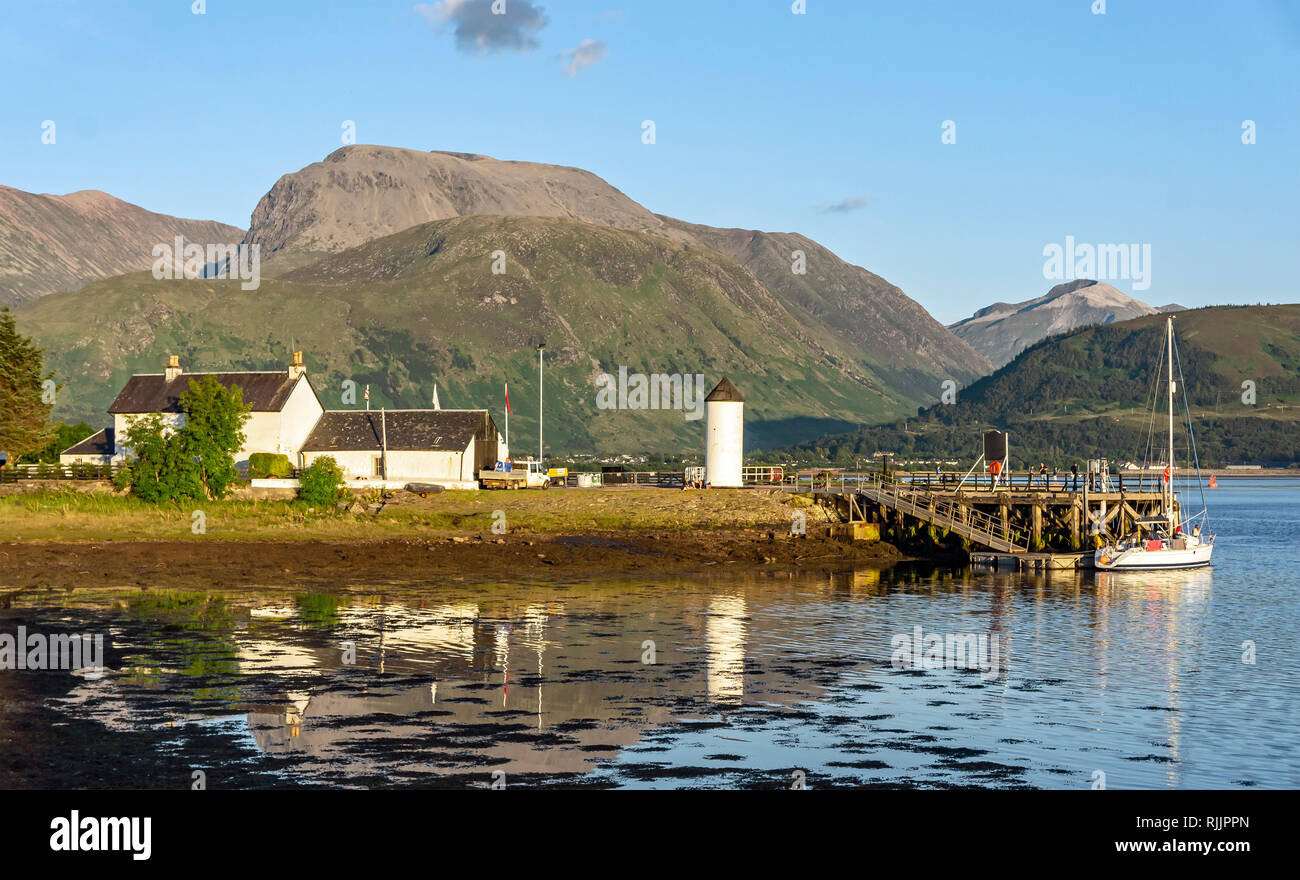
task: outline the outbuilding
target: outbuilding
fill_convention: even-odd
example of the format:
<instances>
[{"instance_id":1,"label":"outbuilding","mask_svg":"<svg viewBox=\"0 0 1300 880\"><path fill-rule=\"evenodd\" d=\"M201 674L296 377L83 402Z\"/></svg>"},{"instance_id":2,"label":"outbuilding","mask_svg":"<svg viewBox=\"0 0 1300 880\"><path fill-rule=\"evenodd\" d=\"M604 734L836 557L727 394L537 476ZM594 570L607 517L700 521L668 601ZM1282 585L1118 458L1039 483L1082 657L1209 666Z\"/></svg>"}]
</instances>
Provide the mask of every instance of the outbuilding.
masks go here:
<instances>
[{"instance_id":1,"label":"outbuilding","mask_svg":"<svg viewBox=\"0 0 1300 880\"><path fill-rule=\"evenodd\" d=\"M324 412L302 446L298 465L305 468L320 457L332 456L350 480L399 487L409 482L435 483L450 488L476 489L479 470L492 469L499 456L499 435L494 421L487 410L465 410L429 409L380 411L336 410Z\"/></svg>"},{"instance_id":2,"label":"outbuilding","mask_svg":"<svg viewBox=\"0 0 1300 880\"><path fill-rule=\"evenodd\" d=\"M100 465L110 465L116 452L114 428L110 427L99 431L77 443L60 453L60 464L65 465L87 464Z\"/></svg>"}]
</instances>

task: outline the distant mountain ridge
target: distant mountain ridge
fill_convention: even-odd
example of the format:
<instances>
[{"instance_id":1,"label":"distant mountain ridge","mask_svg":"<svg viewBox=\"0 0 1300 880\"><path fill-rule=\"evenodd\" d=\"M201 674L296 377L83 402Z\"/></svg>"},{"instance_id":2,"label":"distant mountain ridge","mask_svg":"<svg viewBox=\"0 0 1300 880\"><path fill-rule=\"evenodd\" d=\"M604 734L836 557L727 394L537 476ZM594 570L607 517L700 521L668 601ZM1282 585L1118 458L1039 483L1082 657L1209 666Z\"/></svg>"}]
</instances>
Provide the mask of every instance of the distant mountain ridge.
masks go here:
<instances>
[{"instance_id":1,"label":"distant mountain ridge","mask_svg":"<svg viewBox=\"0 0 1300 880\"><path fill-rule=\"evenodd\" d=\"M1119 461L1139 459L1150 439L1161 447L1160 420L1151 421L1152 404L1161 404L1165 315L1153 314L1111 324L1097 324L1037 342L1009 364L958 392L955 402L927 407L917 417L808 441L783 451L797 458L847 463L883 450L904 458L958 459L964 468L980 454L982 432L992 428L1010 432L1014 468L1041 462L1067 470L1072 463L1100 456ZM1300 462L1300 303L1269 306L1221 306L1182 311L1173 319L1182 378L1175 402L1175 443L1181 462L1191 453L1182 422L1185 405L1195 424L1197 454L1203 464Z\"/></svg>"},{"instance_id":2,"label":"distant mountain ridge","mask_svg":"<svg viewBox=\"0 0 1300 880\"><path fill-rule=\"evenodd\" d=\"M242 229L214 221L186 219L153 212L100 191L84 190L63 195L31 193L0 185L0 303L18 304L58 291L72 290L92 281L149 268L153 264L152 248L159 243L172 244L177 234L192 242L234 244L245 236Z\"/></svg>"},{"instance_id":3,"label":"distant mountain ridge","mask_svg":"<svg viewBox=\"0 0 1300 880\"><path fill-rule=\"evenodd\" d=\"M1167 310L1181 310L1179 306L1167 306L1159 310L1128 295L1108 284L1088 279L1079 279L1056 285L1041 297L1018 303L999 302L978 310L971 317L948 326L950 330L987 358L996 368L1007 364L1026 348L1043 338L1093 324L1106 324Z\"/></svg>"},{"instance_id":4,"label":"distant mountain ridge","mask_svg":"<svg viewBox=\"0 0 1300 880\"><path fill-rule=\"evenodd\" d=\"M156 280L147 273L120 276L26 306L18 319L48 350L61 375L71 379L55 416L91 419L130 371L157 370L166 354L179 354L190 369L264 369L281 364L290 348L303 348L314 376L333 388L346 379L371 385L373 403L426 406L436 380L443 400L498 408L498 389L508 380L521 401L536 372L535 342L547 341L547 438L586 450L675 449L699 427L658 413L588 412L595 375L616 369L730 376L747 396L751 446L784 443L904 413L937 399L946 381L963 385L988 372L991 365L895 286L799 234L708 227L654 214L591 172L561 166L499 160L477 155L351 145L276 181L257 206L242 243L261 246L261 288L237 294L221 282ZM530 409L523 406L514 423L527 430Z\"/></svg>"}]
</instances>

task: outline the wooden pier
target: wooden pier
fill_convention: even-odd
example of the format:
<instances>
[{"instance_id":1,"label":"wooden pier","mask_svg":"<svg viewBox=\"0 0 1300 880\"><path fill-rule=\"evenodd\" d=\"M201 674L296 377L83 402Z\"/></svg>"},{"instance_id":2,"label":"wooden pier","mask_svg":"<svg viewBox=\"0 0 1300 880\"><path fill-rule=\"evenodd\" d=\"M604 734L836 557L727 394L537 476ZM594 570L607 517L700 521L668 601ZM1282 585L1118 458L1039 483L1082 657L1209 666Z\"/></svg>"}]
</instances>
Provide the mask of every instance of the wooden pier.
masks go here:
<instances>
[{"instance_id":1,"label":"wooden pier","mask_svg":"<svg viewBox=\"0 0 1300 880\"><path fill-rule=\"evenodd\" d=\"M974 552L970 554L972 564L1001 569L1020 570L1069 570L1092 567L1092 553L1057 552L1037 553L1032 552L1012 553Z\"/></svg>"},{"instance_id":2,"label":"wooden pier","mask_svg":"<svg viewBox=\"0 0 1300 880\"><path fill-rule=\"evenodd\" d=\"M1045 568L1073 568L1092 546L1093 536L1127 534L1137 522L1149 521L1160 513L1164 487L1162 474L1150 472L1088 479L1084 474L1053 478L1022 474L1006 477L994 484L987 475L963 480L958 475L894 474L887 478L879 474L839 472L793 487L793 491L810 492L824 505L836 509L842 522L870 522L899 528L918 523L964 539L979 556L1033 554L1033 566Z\"/></svg>"}]
</instances>

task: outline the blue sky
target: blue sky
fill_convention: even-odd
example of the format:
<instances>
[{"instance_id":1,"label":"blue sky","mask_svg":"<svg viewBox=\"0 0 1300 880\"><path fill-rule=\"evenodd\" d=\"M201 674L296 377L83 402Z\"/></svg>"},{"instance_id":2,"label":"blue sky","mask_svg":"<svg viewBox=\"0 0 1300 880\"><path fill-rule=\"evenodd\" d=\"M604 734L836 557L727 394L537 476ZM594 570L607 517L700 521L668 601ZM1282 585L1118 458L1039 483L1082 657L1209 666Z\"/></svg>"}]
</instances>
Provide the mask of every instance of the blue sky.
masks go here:
<instances>
[{"instance_id":1,"label":"blue sky","mask_svg":"<svg viewBox=\"0 0 1300 880\"><path fill-rule=\"evenodd\" d=\"M792 14L790 0L734 2L506 1L507 17L543 7L545 26L520 28L520 44L482 52L457 47L457 18L412 2L206 2L206 14L194 15L188 0L146 2L0 2L0 183L39 193L101 189L154 211L245 225L258 200L279 176L319 160L341 145L342 122L353 119L358 143L463 151L588 168L654 211L701 223L802 232L895 283L946 323L991 302L1023 300L1045 292L1043 247L1072 235L1078 242L1151 244L1151 289L1111 282L1151 303L1296 302L1300 223L1300 1L1240 0L1233 2L1107 0L1104 16L1092 13L1093 0L890 2L806 0L806 15ZM606 44L603 57L568 76L566 52L588 40ZM642 144L642 120L656 123L656 144ZM1255 121L1256 144L1242 144L1242 121ZM956 122L956 144L941 143L943 121ZM56 122L56 143L40 142L45 119ZM852 211L826 209L854 199Z\"/></svg>"}]
</instances>

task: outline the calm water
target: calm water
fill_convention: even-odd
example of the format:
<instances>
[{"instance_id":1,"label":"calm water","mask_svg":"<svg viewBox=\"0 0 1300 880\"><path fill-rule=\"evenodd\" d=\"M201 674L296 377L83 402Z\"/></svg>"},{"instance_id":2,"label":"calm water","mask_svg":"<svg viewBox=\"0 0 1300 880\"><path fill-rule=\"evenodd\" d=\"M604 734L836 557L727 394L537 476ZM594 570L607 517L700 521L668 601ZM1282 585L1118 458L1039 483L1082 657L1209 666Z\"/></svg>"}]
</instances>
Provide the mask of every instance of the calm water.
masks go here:
<instances>
[{"instance_id":1,"label":"calm water","mask_svg":"<svg viewBox=\"0 0 1300 880\"><path fill-rule=\"evenodd\" d=\"M1226 481L1209 495L1217 545L1213 570L1185 573L1057 573L1042 575L916 568L813 576L790 572L568 585L350 585L341 597L261 591L200 595L95 590L23 595L0 614L0 631L105 632L111 645L106 674L96 681L59 672L0 671L0 733L19 757L5 785L189 786L193 769L205 772L208 787L289 786L491 785L524 786L734 787L789 786L801 774L809 787L866 785L1087 788L1104 773L1107 788L1299 787L1300 735L1296 706L1300 643L1300 481ZM891 662L897 637L917 628L925 633L997 636L998 675L971 669L898 669ZM1255 663L1243 663L1243 642L1254 642Z\"/></svg>"}]
</instances>

